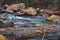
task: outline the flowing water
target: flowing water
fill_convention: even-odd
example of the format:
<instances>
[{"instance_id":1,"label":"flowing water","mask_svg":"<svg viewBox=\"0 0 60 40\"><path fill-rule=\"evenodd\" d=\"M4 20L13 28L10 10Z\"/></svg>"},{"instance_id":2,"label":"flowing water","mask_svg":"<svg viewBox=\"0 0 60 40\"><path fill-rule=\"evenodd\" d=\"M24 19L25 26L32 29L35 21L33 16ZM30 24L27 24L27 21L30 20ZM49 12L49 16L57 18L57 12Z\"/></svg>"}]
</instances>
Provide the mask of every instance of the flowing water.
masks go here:
<instances>
[{"instance_id":1,"label":"flowing water","mask_svg":"<svg viewBox=\"0 0 60 40\"><path fill-rule=\"evenodd\" d=\"M14 22L14 26L17 27L21 27L25 25L26 26L30 26L38 24L51 24L51 23L55 24L59 26L60 24L58 21L56 24L56 20L51 21L53 22L48 22L44 21L49 17L44 15L40 16L41 15L37 16L30 17L26 16L15 16L12 14L0 14L2 15L2 19L6 19L2 21L5 21L3 22L10 21Z\"/></svg>"},{"instance_id":2,"label":"flowing water","mask_svg":"<svg viewBox=\"0 0 60 40\"><path fill-rule=\"evenodd\" d=\"M16 28L25 26L29 27L30 26L36 26L36 24L56 24L58 26L60 26L60 25L59 21L57 24L56 21L57 20L53 20L53 22L48 22L44 21L49 17L44 15L40 16L41 15L37 16L31 16L33 17L24 16L15 16L12 14L0 14L1 17L2 15L2 21L7 22L7 21L11 21L14 22L14 27L18 27ZM18 35L19 31L18 30L16 31L17 30L14 31L6 32L6 34L10 34L12 32L16 35ZM41 40L41 38L39 37L35 37L37 38L27 39L30 40ZM3 34L2 32L1 34ZM51 34L50 35L51 37ZM53 35L52 34L52 36L53 36ZM55 39L54 38L54 40L55 40Z\"/></svg>"}]
</instances>

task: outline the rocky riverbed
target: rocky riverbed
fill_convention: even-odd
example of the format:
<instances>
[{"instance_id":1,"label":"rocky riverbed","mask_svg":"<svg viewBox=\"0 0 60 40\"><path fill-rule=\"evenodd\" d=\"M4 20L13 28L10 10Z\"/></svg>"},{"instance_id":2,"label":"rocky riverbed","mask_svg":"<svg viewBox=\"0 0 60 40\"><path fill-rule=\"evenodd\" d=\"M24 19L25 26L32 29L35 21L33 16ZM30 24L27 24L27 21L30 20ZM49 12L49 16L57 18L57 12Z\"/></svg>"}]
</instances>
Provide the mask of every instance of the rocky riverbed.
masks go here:
<instances>
[{"instance_id":1,"label":"rocky riverbed","mask_svg":"<svg viewBox=\"0 0 60 40\"><path fill-rule=\"evenodd\" d=\"M0 34L5 36L10 38L8 39L10 40L11 35L13 38L13 34L16 38L15 40L17 39L20 40L43 40L41 39L46 40L58 40L60 38L58 38L60 34L60 27L57 27L59 26L48 24L50 25L43 24L45 25L41 24L40 25L33 27L27 27L15 28L0 28ZM43 35L45 34L45 36ZM13 40L12 38L11 40ZM44 36L44 39L43 37Z\"/></svg>"},{"instance_id":2,"label":"rocky riverbed","mask_svg":"<svg viewBox=\"0 0 60 40\"><path fill-rule=\"evenodd\" d=\"M16 16L9 14L0 14L1 18L1 22L2 20L4 24L5 23L4 25L7 25L7 27L3 26L3 29L1 26L0 30L0 34L4 36L6 39L7 40L60 40L60 37L59 39L60 35L60 21L53 20L51 21L46 21L46 19L50 16L46 15L35 16L29 17L24 16L26 17L20 16ZM12 27L8 27L10 24L10 22L13 22L13 26ZM1 25L3 25L2 23ZM17 21L17 19L18 19L18 20ZM29 20L28 21L28 19L29 19Z\"/></svg>"}]
</instances>

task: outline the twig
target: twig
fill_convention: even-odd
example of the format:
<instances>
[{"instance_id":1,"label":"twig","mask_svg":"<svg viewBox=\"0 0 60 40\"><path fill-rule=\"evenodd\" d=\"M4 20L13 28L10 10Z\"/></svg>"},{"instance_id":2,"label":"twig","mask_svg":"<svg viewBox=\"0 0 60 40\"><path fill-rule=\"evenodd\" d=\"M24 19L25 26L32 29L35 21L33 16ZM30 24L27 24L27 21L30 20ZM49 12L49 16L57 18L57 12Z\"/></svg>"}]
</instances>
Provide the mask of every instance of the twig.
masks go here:
<instances>
[{"instance_id":1,"label":"twig","mask_svg":"<svg viewBox=\"0 0 60 40\"><path fill-rule=\"evenodd\" d=\"M45 31L46 31L44 27L44 33L42 39L43 40L44 40L45 35Z\"/></svg>"}]
</instances>

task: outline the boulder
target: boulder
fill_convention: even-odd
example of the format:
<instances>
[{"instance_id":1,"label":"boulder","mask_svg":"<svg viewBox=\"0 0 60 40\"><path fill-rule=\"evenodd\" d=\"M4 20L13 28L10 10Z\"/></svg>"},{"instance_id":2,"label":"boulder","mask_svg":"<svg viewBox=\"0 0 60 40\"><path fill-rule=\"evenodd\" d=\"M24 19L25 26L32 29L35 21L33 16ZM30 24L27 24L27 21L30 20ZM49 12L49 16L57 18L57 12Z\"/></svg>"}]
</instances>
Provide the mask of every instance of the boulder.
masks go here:
<instances>
[{"instance_id":1,"label":"boulder","mask_svg":"<svg viewBox=\"0 0 60 40\"><path fill-rule=\"evenodd\" d=\"M29 9L22 10L25 12L23 13L26 13L30 15L36 15L37 12L36 12L35 8L31 7L27 8Z\"/></svg>"},{"instance_id":2,"label":"boulder","mask_svg":"<svg viewBox=\"0 0 60 40\"><path fill-rule=\"evenodd\" d=\"M60 16L54 15L51 16L46 19L49 20L60 19Z\"/></svg>"},{"instance_id":3,"label":"boulder","mask_svg":"<svg viewBox=\"0 0 60 40\"><path fill-rule=\"evenodd\" d=\"M9 5L7 9L6 10L6 11L10 12L14 12L12 11L16 9L17 11L19 8L20 11L24 9L25 8L25 4L24 3L21 3L17 4L13 4Z\"/></svg>"},{"instance_id":4,"label":"boulder","mask_svg":"<svg viewBox=\"0 0 60 40\"><path fill-rule=\"evenodd\" d=\"M0 35L0 40L6 40L6 38L2 35Z\"/></svg>"}]
</instances>

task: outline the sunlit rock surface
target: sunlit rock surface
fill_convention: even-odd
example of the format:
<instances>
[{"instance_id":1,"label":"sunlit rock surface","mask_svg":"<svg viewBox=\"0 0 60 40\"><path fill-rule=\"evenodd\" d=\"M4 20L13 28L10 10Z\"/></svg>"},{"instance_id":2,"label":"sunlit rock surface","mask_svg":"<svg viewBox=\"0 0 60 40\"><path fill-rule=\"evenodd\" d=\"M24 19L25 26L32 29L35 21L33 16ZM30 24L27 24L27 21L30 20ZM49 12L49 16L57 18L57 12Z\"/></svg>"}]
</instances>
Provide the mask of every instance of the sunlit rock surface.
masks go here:
<instances>
[{"instance_id":1,"label":"sunlit rock surface","mask_svg":"<svg viewBox=\"0 0 60 40\"><path fill-rule=\"evenodd\" d=\"M5 37L2 35L0 35L0 40L5 40Z\"/></svg>"}]
</instances>

